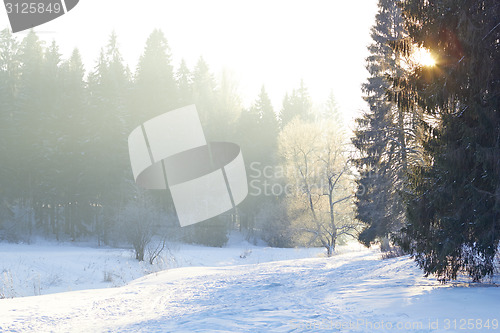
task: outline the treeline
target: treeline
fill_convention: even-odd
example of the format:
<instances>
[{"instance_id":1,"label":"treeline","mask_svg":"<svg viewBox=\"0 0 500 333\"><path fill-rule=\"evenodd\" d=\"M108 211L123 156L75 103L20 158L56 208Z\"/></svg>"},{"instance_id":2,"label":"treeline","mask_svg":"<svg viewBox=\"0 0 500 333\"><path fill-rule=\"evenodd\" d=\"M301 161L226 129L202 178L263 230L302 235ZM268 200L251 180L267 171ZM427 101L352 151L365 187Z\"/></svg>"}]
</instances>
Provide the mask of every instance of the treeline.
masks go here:
<instances>
[{"instance_id":1,"label":"treeline","mask_svg":"<svg viewBox=\"0 0 500 333\"><path fill-rule=\"evenodd\" d=\"M289 219L283 206L287 196L283 193L260 193L250 196L237 210L202 223L184 228L179 228L169 191L145 191L137 188L133 180L127 146L127 139L130 132L145 121L170 110L191 104L196 104L208 141L231 141L240 144L249 173L258 169L275 168L282 163L278 147L278 138L282 129L294 118L313 122L319 117L339 117L332 95L328 105L315 111L304 83L285 97L278 117L263 86L253 105L243 108L235 83L225 72L217 80L202 57L192 69L183 61L174 69L169 44L161 31L154 30L148 39L136 68L132 70L124 62L119 49L118 38L113 32L91 70L85 70L79 50L75 49L68 59L63 59L55 41L46 46L32 30L20 41L6 29L0 34L0 239L15 241L29 241L34 234L59 240L96 239L101 244L129 243L139 250L138 259L143 259L145 242L155 233L172 239L218 246L226 244L228 231L235 229L243 230L251 240L264 239L274 246L293 246ZM263 190L265 185L260 183L255 185Z\"/></svg>"},{"instance_id":2,"label":"treeline","mask_svg":"<svg viewBox=\"0 0 500 333\"><path fill-rule=\"evenodd\" d=\"M113 33L101 51L93 69L86 73L78 48L74 50L69 59L62 59L56 41L46 47L33 30L20 42L6 29L0 34L0 97L1 105L0 158L2 162L0 178L1 224L3 238L30 238L33 233L61 239L79 239L96 236L99 242L109 243L123 238L129 229L132 234L145 233L157 226L176 228L177 222L172 201L167 191L143 191L134 184L128 153L127 139L130 132L145 121L170 110L190 104L196 104L208 139L213 140L229 140L235 133L233 124L238 121L242 107L229 77L224 77L218 82L202 57L192 70L183 61L177 69L172 66L171 52L165 37L160 30L153 31L147 41L136 69L132 71L124 62L119 49L117 36ZM191 231L172 236L198 242L203 233ZM226 237L220 230L205 238L205 243L224 244L224 239L213 239L209 236ZM220 221L211 221L209 230L222 228Z\"/></svg>"},{"instance_id":3,"label":"treeline","mask_svg":"<svg viewBox=\"0 0 500 333\"><path fill-rule=\"evenodd\" d=\"M113 32L90 73L86 73L79 50L75 49L69 59L62 59L55 41L46 47L32 30L19 42L7 29L0 32L0 140L1 172L0 176L1 224L4 238L30 238L33 233L61 239L75 239L95 235L99 242L109 243L113 233L122 227L117 225L120 213L140 191L134 185L129 164L127 137L132 129L150 118L181 105L187 88L182 85L183 75L188 75L193 84L205 87L205 81L212 78L202 58L192 74L180 68L177 78L171 63L171 56L166 39L160 31L154 31L149 37L135 73L124 63L118 47L117 37ZM167 199L157 196L150 201L167 213L172 212Z\"/></svg>"},{"instance_id":4,"label":"treeline","mask_svg":"<svg viewBox=\"0 0 500 333\"><path fill-rule=\"evenodd\" d=\"M442 281L456 278L458 274L466 273L476 281L494 273L495 257L499 252L500 229L500 71L499 43L500 37L498 2L493 0L437 1L395 1L380 0L376 24L372 30L373 43L369 48L371 54L366 61L370 77L364 88L370 108L357 122L357 128L353 142L361 153L355 161L360 171L357 196L357 218L369 226L358 237L367 245L388 238L413 256L426 274L435 274ZM418 61L416 50L428 49L437 63L433 66Z\"/></svg>"}]
</instances>

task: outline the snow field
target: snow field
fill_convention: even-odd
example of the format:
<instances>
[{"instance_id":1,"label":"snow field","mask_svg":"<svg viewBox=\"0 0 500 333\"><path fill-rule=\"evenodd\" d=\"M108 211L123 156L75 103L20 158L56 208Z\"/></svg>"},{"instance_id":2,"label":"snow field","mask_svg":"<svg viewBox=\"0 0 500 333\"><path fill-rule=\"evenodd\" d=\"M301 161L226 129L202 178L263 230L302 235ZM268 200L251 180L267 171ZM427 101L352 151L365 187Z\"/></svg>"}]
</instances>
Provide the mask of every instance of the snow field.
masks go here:
<instances>
[{"instance_id":1,"label":"snow field","mask_svg":"<svg viewBox=\"0 0 500 333\"><path fill-rule=\"evenodd\" d=\"M375 249L365 249L359 246L341 248L333 258L317 257L323 251L319 249L300 250L254 247L247 245L238 247L232 244L228 248L218 249L186 246L177 250L177 264L195 266L174 268L153 273L116 288L85 290L38 296L0 300L0 331L67 332L71 331L92 332L316 332L393 332L406 331L415 332L497 331L500 314L500 289L493 284L470 285L464 281L442 285L432 278L425 278L409 257L380 260L380 253Z\"/></svg>"}]
</instances>

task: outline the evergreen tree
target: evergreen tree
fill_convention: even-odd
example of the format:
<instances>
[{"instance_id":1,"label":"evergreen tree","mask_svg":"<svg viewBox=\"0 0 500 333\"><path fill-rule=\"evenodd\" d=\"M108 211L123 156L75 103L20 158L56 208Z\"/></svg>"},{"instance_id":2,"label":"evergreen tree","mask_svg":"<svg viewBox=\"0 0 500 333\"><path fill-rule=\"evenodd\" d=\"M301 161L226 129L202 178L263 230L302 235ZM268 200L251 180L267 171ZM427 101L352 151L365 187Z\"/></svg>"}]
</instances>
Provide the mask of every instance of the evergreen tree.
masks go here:
<instances>
[{"instance_id":1,"label":"evergreen tree","mask_svg":"<svg viewBox=\"0 0 500 333\"><path fill-rule=\"evenodd\" d=\"M98 240L107 241L116 211L123 203L126 198L127 179L131 176L127 146L127 138L129 134L128 122L128 98L130 87L130 77L127 68L124 64L118 48L116 35L112 33L107 46L101 52L96 68L89 76L89 99L88 130L86 134L86 163L90 168L86 171L87 180L94 190L93 198L89 199L102 207L102 215L96 218L98 236Z\"/></svg>"},{"instance_id":2,"label":"evergreen tree","mask_svg":"<svg viewBox=\"0 0 500 333\"><path fill-rule=\"evenodd\" d=\"M360 241L368 246L378 238L382 238L399 231L404 224L405 218L403 200L401 193L403 189L406 176L407 158L406 160L408 138L406 134L412 131L404 124L405 113L396 103L390 100L392 85L389 77L401 77L403 72L395 51L391 47L391 43L405 36L405 32L402 20L401 11L396 2L388 0L380 0L376 23L371 32L373 42L369 47L370 55L367 59L367 68L370 74L368 82L363 85L366 100L370 108L362 117L356 120L357 126L353 143L358 150L360 156L354 160L361 175L357 181L358 189L356 196L357 219L368 225L359 236Z\"/></svg>"},{"instance_id":3,"label":"evergreen tree","mask_svg":"<svg viewBox=\"0 0 500 333\"><path fill-rule=\"evenodd\" d=\"M216 113L217 102L216 81L212 73L211 73L208 65L202 57L200 57L192 73L192 84L193 96L205 133L207 140L212 140L212 136L216 136L218 124L212 116Z\"/></svg>"},{"instance_id":4,"label":"evergreen tree","mask_svg":"<svg viewBox=\"0 0 500 333\"><path fill-rule=\"evenodd\" d=\"M262 175L264 169L274 168L277 164L276 157L277 152L278 122L270 100L264 86L262 86L261 91L253 106L241 113L237 124L238 134L234 139L240 145L245 158L247 173L252 175L258 171ZM240 213L240 228L248 231L250 237L257 236L253 234L256 225L256 218L266 219L266 222L272 222L274 210L272 204L277 204L280 202L273 202L269 205L269 196L265 195L263 185L264 181L271 182L275 180L262 177L260 179L250 178L258 182L252 183L253 187L258 186L260 190L260 195L256 195L255 188L250 189L252 193L239 207ZM280 243L279 236L269 235L269 239L273 239L276 243Z\"/></svg>"},{"instance_id":5,"label":"evergreen tree","mask_svg":"<svg viewBox=\"0 0 500 333\"><path fill-rule=\"evenodd\" d=\"M277 140L279 132L278 121L269 97L263 85L259 96L254 106L255 109L258 113L259 117L259 124L261 139L263 143L260 150L262 156L261 159L264 163L273 163L273 159L275 158L277 151Z\"/></svg>"},{"instance_id":6,"label":"evergreen tree","mask_svg":"<svg viewBox=\"0 0 500 333\"><path fill-rule=\"evenodd\" d=\"M90 187L95 183L89 177L89 160L91 156L88 150L89 136L92 126L89 121L88 96L84 79L85 72L79 50L75 49L72 53L70 59L63 62L61 66L61 73L58 108L58 115L55 120L58 136L57 140L54 144L53 168L54 180L57 190L56 201L50 204L50 230L58 238L65 232L69 233L72 237L76 237L76 227L80 228L79 232L86 234L94 230L84 229L83 225L93 226L93 220L89 215L89 211L93 209L91 203L92 191ZM61 206L64 210L65 222L62 226ZM79 219L78 224L73 221Z\"/></svg>"},{"instance_id":7,"label":"evergreen tree","mask_svg":"<svg viewBox=\"0 0 500 333\"><path fill-rule=\"evenodd\" d=\"M16 90L13 117L13 124L17 130L11 143L13 149L11 157L16 167L16 187L18 191L19 198L23 198L23 207L25 214L21 222L28 236L32 236L35 207L43 194L42 183L45 169L38 166L44 164L46 151L43 140L43 128L38 125L44 122L46 109L40 108L40 103L43 99L44 88L45 84L43 76L44 51L42 43L32 29L22 41L19 50L20 71L18 85Z\"/></svg>"},{"instance_id":8,"label":"evergreen tree","mask_svg":"<svg viewBox=\"0 0 500 333\"><path fill-rule=\"evenodd\" d=\"M192 79L190 71L183 59L176 73L176 79L178 91L179 106L185 106L189 105L194 103L193 102Z\"/></svg>"},{"instance_id":9,"label":"evergreen tree","mask_svg":"<svg viewBox=\"0 0 500 333\"><path fill-rule=\"evenodd\" d=\"M334 94L333 91L331 91L320 115L321 118L327 120L331 120L333 123L338 124L338 128L342 128L343 122L344 124L343 118L338 105Z\"/></svg>"},{"instance_id":10,"label":"evergreen tree","mask_svg":"<svg viewBox=\"0 0 500 333\"><path fill-rule=\"evenodd\" d=\"M49 215L46 208L49 203L54 203L57 190L55 186L58 176L57 171L60 171L62 161L57 159L57 143L61 139L58 130L57 120L60 115L59 100L61 84L60 66L61 58L57 44L54 40L49 47L44 50L43 61L41 65L41 96L38 102L38 108L37 113L39 114L38 133L40 144L41 154L41 158L37 165L38 169L39 177L37 188L40 192L34 203L34 215L37 228L42 229L46 235L49 231Z\"/></svg>"},{"instance_id":11,"label":"evergreen tree","mask_svg":"<svg viewBox=\"0 0 500 333\"><path fill-rule=\"evenodd\" d=\"M409 223L405 228L401 242L404 248L412 253L420 267L428 274L435 274L443 281L456 278L458 273L465 272L476 281L493 273L493 261L499 245L500 235L500 100L500 60L498 44L500 37L498 10L498 2L493 0L437 1L403 1L403 6L410 38L408 42L402 41L396 48L404 52L408 47L404 44L413 43L428 48L437 60L437 67L417 68L408 83L404 82L398 86L408 96L416 96L429 121L425 123L424 155L430 162L413 168L411 177L412 195L409 204Z\"/></svg>"},{"instance_id":12,"label":"evergreen tree","mask_svg":"<svg viewBox=\"0 0 500 333\"><path fill-rule=\"evenodd\" d=\"M171 62L171 55L169 46L166 38L161 30L155 29L150 35L147 40L144 52L140 58L136 71L135 77L134 94L134 102L132 116L133 128L154 117L169 111L179 106L176 83Z\"/></svg>"},{"instance_id":13,"label":"evergreen tree","mask_svg":"<svg viewBox=\"0 0 500 333\"><path fill-rule=\"evenodd\" d=\"M15 106L15 96L17 88L19 75L18 43L8 29L5 29L0 32L0 159L1 163L0 174L0 202L8 202L15 198L16 179L15 174L16 165L12 157L14 150L12 143L16 134L14 122Z\"/></svg>"},{"instance_id":14,"label":"evergreen tree","mask_svg":"<svg viewBox=\"0 0 500 333\"><path fill-rule=\"evenodd\" d=\"M221 92L217 90L217 83L208 65L201 56L193 70L191 76L193 99L195 104L202 124L207 141L227 141L231 135L231 128L227 113L231 112L231 97L228 91ZM185 241L212 246L223 246L228 240L227 236L230 225L235 219L235 212L231 211L223 215L218 216L197 224L183 228L184 238Z\"/></svg>"},{"instance_id":15,"label":"evergreen tree","mask_svg":"<svg viewBox=\"0 0 500 333\"><path fill-rule=\"evenodd\" d=\"M223 69L216 94L216 102L209 119L210 140L217 141L231 141L234 135L235 124L242 109L240 98L237 91L238 87L236 82L229 71Z\"/></svg>"},{"instance_id":16,"label":"evergreen tree","mask_svg":"<svg viewBox=\"0 0 500 333\"><path fill-rule=\"evenodd\" d=\"M257 161L264 165L272 165L275 161L277 147L278 127L278 122L268 95L263 85L258 97L252 106L248 109L242 111L240 115L236 126L238 134L235 139L240 145L244 151L245 159L249 161Z\"/></svg>"},{"instance_id":17,"label":"evergreen tree","mask_svg":"<svg viewBox=\"0 0 500 333\"><path fill-rule=\"evenodd\" d=\"M293 90L291 95L286 94L283 103L283 107L280 114L281 128L284 128L290 121L296 117L299 117L304 120L311 120L313 117L311 110L312 106L312 102L304 82L305 81L301 80L299 88Z\"/></svg>"}]
</instances>

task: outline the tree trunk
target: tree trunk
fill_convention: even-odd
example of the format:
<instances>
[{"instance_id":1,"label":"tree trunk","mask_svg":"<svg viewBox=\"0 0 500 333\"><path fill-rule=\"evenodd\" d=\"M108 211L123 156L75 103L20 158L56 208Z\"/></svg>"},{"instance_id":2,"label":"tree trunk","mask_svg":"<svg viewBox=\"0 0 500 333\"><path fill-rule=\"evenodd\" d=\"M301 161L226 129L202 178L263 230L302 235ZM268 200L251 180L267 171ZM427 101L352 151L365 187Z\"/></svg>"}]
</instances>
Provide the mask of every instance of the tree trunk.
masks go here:
<instances>
[{"instance_id":1,"label":"tree trunk","mask_svg":"<svg viewBox=\"0 0 500 333\"><path fill-rule=\"evenodd\" d=\"M327 250L327 257L332 257L334 252L334 245L332 244L333 245L326 246Z\"/></svg>"}]
</instances>

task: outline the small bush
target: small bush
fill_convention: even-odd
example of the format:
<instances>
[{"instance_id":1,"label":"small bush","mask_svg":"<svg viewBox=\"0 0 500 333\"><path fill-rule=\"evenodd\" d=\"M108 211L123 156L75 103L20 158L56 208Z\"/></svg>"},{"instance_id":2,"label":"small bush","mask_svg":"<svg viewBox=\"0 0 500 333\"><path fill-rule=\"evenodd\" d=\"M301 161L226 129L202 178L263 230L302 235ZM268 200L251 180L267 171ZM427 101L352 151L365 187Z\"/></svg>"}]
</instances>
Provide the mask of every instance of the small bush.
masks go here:
<instances>
[{"instance_id":1,"label":"small bush","mask_svg":"<svg viewBox=\"0 0 500 333\"><path fill-rule=\"evenodd\" d=\"M382 259L388 259L393 258L400 257L405 255L404 251L399 247L398 246L394 246L389 249L386 249L386 251L383 251L382 254Z\"/></svg>"},{"instance_id":2,"label":"small bush","mask_svg":"<svg viewBox=\"0 0 500 333\"><path fill-rule=\"evenodd\" d=\"M111 282L109 283L113 282L113 275L115 275L111 272L107 271L103 271L103 282Z\"/></svg>"},{"instance_id":3,"label":"small bush","mask_svg":"<svg viewBox=\"0 0 500 333\"><path fill-rule=\"evenodd\" d=\"M127 240L134 248L136 260L144 261L144 259L146 248L155 232L155 229L160 220L160 213L153 205L150 198L144 192L140 192L135 199L130 201L118 215L119 225Z\"/></svg>"},{"instance_id":4,"label":"small bush","mask_svg":"<svg viewBox=\"0 0 500 333\"><path fill-rule=\"evenodd\" d=\"M1 273L3 274L0 276L0 299L8 298L12 298L15 297L14 285L12 273L13 272L5 270Z\"/></svg>"}]
</instances>

